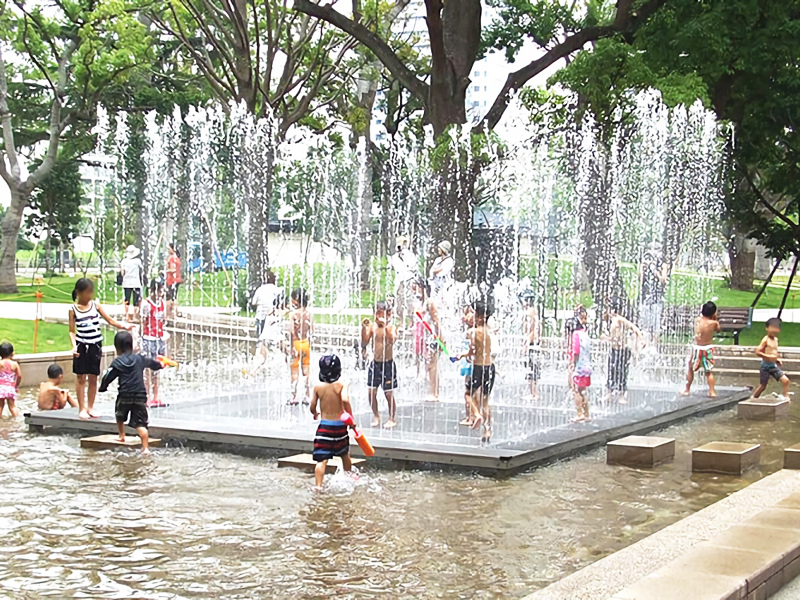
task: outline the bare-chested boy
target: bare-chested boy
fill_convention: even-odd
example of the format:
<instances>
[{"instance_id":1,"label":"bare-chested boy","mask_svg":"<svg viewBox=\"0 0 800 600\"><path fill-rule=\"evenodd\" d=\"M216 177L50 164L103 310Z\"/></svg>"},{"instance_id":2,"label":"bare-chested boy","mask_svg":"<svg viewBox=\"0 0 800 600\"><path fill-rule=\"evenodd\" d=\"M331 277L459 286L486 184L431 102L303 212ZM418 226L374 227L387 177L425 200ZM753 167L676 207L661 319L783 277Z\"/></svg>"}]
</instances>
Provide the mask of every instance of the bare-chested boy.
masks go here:
<instances>
[{"instance_id":1,"label":"bare-chested boy","mask_svg":"<svg viewBox=\"0 0 800 600\"><path fill-rule=\"evenodd\" d=\"M362 322L361 335L362 347L366 347L371 342L373 346L373 359L369 366L367 376L369 399L374 416L371 423L371 427L380 427L381 419L377 401L378 387L382 389L387 401L389 412L389 417L383 428L390 429L396 427L396 404L393 391L397 388L397 371L393 356L395 342L397 338L396 328L388 323L391 318L391 310L385 302L377 302L375 308L375 324L366 319Z\"/></svg>"},{"instance_id":2,"label":"bare-chested boy","mask_svg":"<svg viewBox=\"0 0 800 600\"><path fill-rule=\"evenodd\" d=\"M716 397L715 384L713 349L713 336L720 331L720 325L717 319L717 307L714 302L710 301L704 304L701 310L701 316L696 320L694 344L688 367L686 387L682 395L689 395L694 377L694 373L702 368L708 381L708 397Z\"/></svg>"},{"instance_id":3,"label":"bare-chested boy","mask_svg":"<svg viewBox=\"0 0 800 600\"><path fill-rule=\"evenodd\" d=\"M762 360L760 371L760 384L753 394L753 398L758 398L764 392L771 376L782 384L782 398L788 399L790 379L782 372L779 356L778 334L780 334L782 322L780 318L772 317L766 323L766 334L757 348L756 353Z\"/></svg>"},{"instance_id":4,"label":"bare-chested boy","mask_svg":"<svg viewBox=\"0 0 800 600\"><path fill-rule=\"evenodd\" d=\"M63 380L63 369L57 364L52 364L47 369L48 381L41 383L38 398L38 410L59 410L64 408L68 405L74 408L78 406L76 400L71 397L69 391L60 387Z\"/></svg>"},{"instance_id":5,"label":"bare-chested boy","mask_svg":"<svg viewBox=\"0 0 800 600\"><path fill-rule=\"evenodd\" d=\"M474 326L468 331L469 349L467 355L473 366L470 384L471 399L473 414L473 429L483 424L482 442L489 442L491 437L491 412L489 404L490 395L494 385L496 372L492 357L492 342L487 320L491 314L485 303L477 302L473 305L474 315Z\"/></svg>"},{"instance_id":6,"label":"bare-chested boy","mask_svg":"<svg viewBox=\"0 0 800 600\"><path fill-rule=\"evenodd\" d=\"M608 308L607 317L610 321L608 331L603 339L610 342L610 351L608 356L607 375L607 398L612 399L616 398L621 405L626 403L627 387L629 368L632 352L629 346L629 335L633 333L635 348L639 346L644 340L641 330L634 324L623 316L621 303L613 300Z\"/></svg>"},{"instance_id":7,"label":"bare-chested boy","mask_svg":"<svg viewBox=\"0 0 800 600\"><path fill-rule=\"evenodd\" d=\"M347 384L340 382L342 368L340 359L334 353L320 357L319 365L319 378L322 383L314 388L310 409L314 419L321 418L314 440L313 457L317 464L315 470L315 482L317 490L321 490L328 460L336 456L341 457L344 470L349 472L351 468L349 449L350 440L347 427L342 420L342 414L346 412L352 414Z\"/></svg>"},{"instance_id":8,"label":"bare-chested boy","mask_svg":"<svg viewBox=\"0 0 800 600\"><path fill-rule=\"evenodd\" d=\"M292 360L291 367L292 389L292 398L288 404L295 405L299 403L297 396L298 382L302 365L302 374L305 379L305 394L302 401L306 405L310 394L310 359L311 349L310 338L313 333L313 321L312 316L308 309L309 296L305 288L297 288L291 292L292 311L291 316L291 352Z\"/></svg>"}]
</instances>

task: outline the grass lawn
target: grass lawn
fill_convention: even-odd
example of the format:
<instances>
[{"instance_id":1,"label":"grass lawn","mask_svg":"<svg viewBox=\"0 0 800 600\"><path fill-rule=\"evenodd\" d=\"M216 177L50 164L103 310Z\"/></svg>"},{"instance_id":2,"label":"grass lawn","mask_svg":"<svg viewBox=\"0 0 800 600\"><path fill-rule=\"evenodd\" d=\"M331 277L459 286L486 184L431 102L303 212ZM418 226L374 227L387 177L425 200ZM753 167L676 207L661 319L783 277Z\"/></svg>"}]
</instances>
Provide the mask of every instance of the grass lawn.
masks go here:
<instances>
[{"instance_id":1,"label":"grass lawn","mask_svg":"<svg viewBox=\"0 0 800 600\"><path fill-rule=\"evenodd\" d=\"M15 354L33 354L34 321L13 319L0 319L0 340L7 340L14 345ZM71 346L68 325L40 322L38 329L37 352L52 352L69 350ZM104 330L104 343L110 345L113 341L113 332Z\"/></svg>"}]
</instances>

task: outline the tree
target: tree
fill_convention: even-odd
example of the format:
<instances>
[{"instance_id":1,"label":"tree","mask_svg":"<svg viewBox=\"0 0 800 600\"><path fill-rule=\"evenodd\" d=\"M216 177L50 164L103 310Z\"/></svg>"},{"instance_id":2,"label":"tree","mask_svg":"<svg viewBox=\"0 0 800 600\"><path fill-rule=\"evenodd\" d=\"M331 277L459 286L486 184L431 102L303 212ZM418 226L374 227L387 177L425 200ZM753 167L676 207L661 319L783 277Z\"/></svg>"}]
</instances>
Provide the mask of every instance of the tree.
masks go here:
<instances>
[{"instance_id":1,"label":"tree","mask_svg":"<svg viewBox=\"0 0 800 600\"><path fill-rule=\"evenodd\" d=\"M54 166L31 196L30 207L34 212L26 218L28 229L37 236L44 235L46 270L50 270L50 253L53 240L60 247L70 244L73 238L78 234L81 221L81 205L85 199L79 163L75 160L57 160Z\"/></svg>"},{"instance_id":2,"label":"tree","mask_svg":"<svg viewBox=\"0 0 800 600\"><path fill-rule=\"evenodd\" d=\"M349 53L355 44L342 34L288 8L285 2L272 2L265 0L171 0L165 3L147 4L146 14L162 32L179 41L186 56L203 76L214 96L229 114L239 102L257 119L274 119L274 125L257 124L260 129L266 128L272 140L258 158L264 162L256 168L260 181L251 181L245 199L249 215L248 240L248 286L253 290L260 282L269 264L268 248L269 204L273 182L276 142L280 142L292 126L302 123L320 132L329 126L322 113L335 103L344 89L352 83L351 79L358 66L350 60Z\"/></svg>"},{"instance_id":3,"label":"tree","mask_svg":"<svg viewBox=\"0 0 800 600\"><path fill-rule=\"evenodd\" d=\"M14 0L13 4L5 4L0 7L0 124L2 128L2 146L0 150L0 175L10 190L11 205L0 225L0 292L13 293L17 291L15 272L15 242L32 192L39 187L55 165L62 141L69 137L76 141L73 149L87 148L85 141L94 122L96 108L107 88L147 63L152 49L143 26L122 2L114 1L85 1L62 3L44 10L23 0ZM26 147L36 150L45 147L41 163L27 174L21 160L21 151ZM31 114L36 115L32 121L25 118Z\"/></svg>"},{"instance_id":4,"label":"tree","mask_svg":"<svg viewBox=\"0 0 800 600\"><path fill-rule=\"evenodd\" d=\"M473 65L481 50L481 0L457 0L452 2L425 0L426 18L431 57L429 72L415 72L394 50L384 36L356 18L349 18L329 5L319 5L310 0L294 0L294 9L328 22L349 34L374 53L387 69L424 106L425 120L432 125L435 137L440 140L451 127L466 124L466 94ZM618 0L609 17L600 22L582 21L574 16L587 7L573 2L568 17L550 27L548 39L531 38L541 43L544 54L510 75L484 119L475 126L475 133L481 136L499 123L514 93L534 77L560 60L569 57L590 42L613 36L628 38L657 11L667 0L648 0L644 2ZM440 162L438 192L430 204L430 234L436 239L450 239L455 242L456 260L462 277L471 272L475 259L471 241L476 179L480 171L480 164L463 165L464 155L459 152ZM508 3L509 8L530 21L536 21L552 2L543 1ZM528 29L518 26L520 21L500 14L509 30L509 36L518 39L530 37ZM597 2L586 2L589 7Z\"/></svg>"}]
</instances>

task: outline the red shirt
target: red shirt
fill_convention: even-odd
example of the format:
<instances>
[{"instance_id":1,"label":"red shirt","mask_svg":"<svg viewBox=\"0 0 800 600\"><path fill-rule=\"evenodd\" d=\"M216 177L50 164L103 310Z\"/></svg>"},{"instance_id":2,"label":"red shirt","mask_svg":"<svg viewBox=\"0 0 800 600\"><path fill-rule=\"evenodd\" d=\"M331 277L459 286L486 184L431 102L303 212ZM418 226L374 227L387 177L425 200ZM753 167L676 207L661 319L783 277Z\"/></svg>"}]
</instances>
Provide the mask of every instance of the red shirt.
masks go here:
<instances>
[{"instance_id":1,"label":"red shirt","mask_svg":"<svg viewBox=\"0 0 800 600\"><path fill-rule=\"evenodd\" d=\"M142 326L142 337L145 339L162 339L164 336L164 330L166 314L166 307L163 299L157 303L153 302L149 297L143 303L141 312Z\"/></svg>"},{"instance_id":2,"label":"red shirt","mask_svg":"<svg viewBox=\"0 0 800 600\"><path fill-rule=\"evenodd\" d=\"M171 286L182 281L180 274L181 261L177 255L174 254L168 258L168 267L166 275L166 285Z\"/></svg>"}]
</instances>

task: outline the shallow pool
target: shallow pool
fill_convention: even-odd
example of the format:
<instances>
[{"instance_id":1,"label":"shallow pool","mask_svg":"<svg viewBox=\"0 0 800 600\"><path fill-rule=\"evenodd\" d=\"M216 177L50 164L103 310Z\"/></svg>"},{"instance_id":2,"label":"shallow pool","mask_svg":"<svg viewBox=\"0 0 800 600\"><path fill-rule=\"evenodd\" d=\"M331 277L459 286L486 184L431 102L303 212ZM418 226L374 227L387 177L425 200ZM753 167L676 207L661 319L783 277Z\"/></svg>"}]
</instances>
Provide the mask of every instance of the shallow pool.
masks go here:
<instances>
[{"instance_id":1,"label":"shallow pool","mask_svg":"<svg viewBox=\"0 0 800 600\"><path fill-rule=\"evenodd\" d=\"M789 417L775 423L745 423L731 409L665 429L664 434L678 438L676 462L646 472L606 466L602 449L506 479L498 480L460 472L367 470L361 485L348 495L314 494L310 474L276 467L274 457L254 458L177 448L157 450L153 456L80 450L77 437L28 435L21 420L0 419L0 531L0 596L11 598L61 597L128 598L322 598L334 594L343 598L502 598L523 596L661 528L780 468L783 447L800 442L800 408L794 405ZM711 440L763 442L762 467L742 478L690 474L688 449ZM20 401L24 411L34 406L30 395Z\"/></svg>"}]
</instances>

